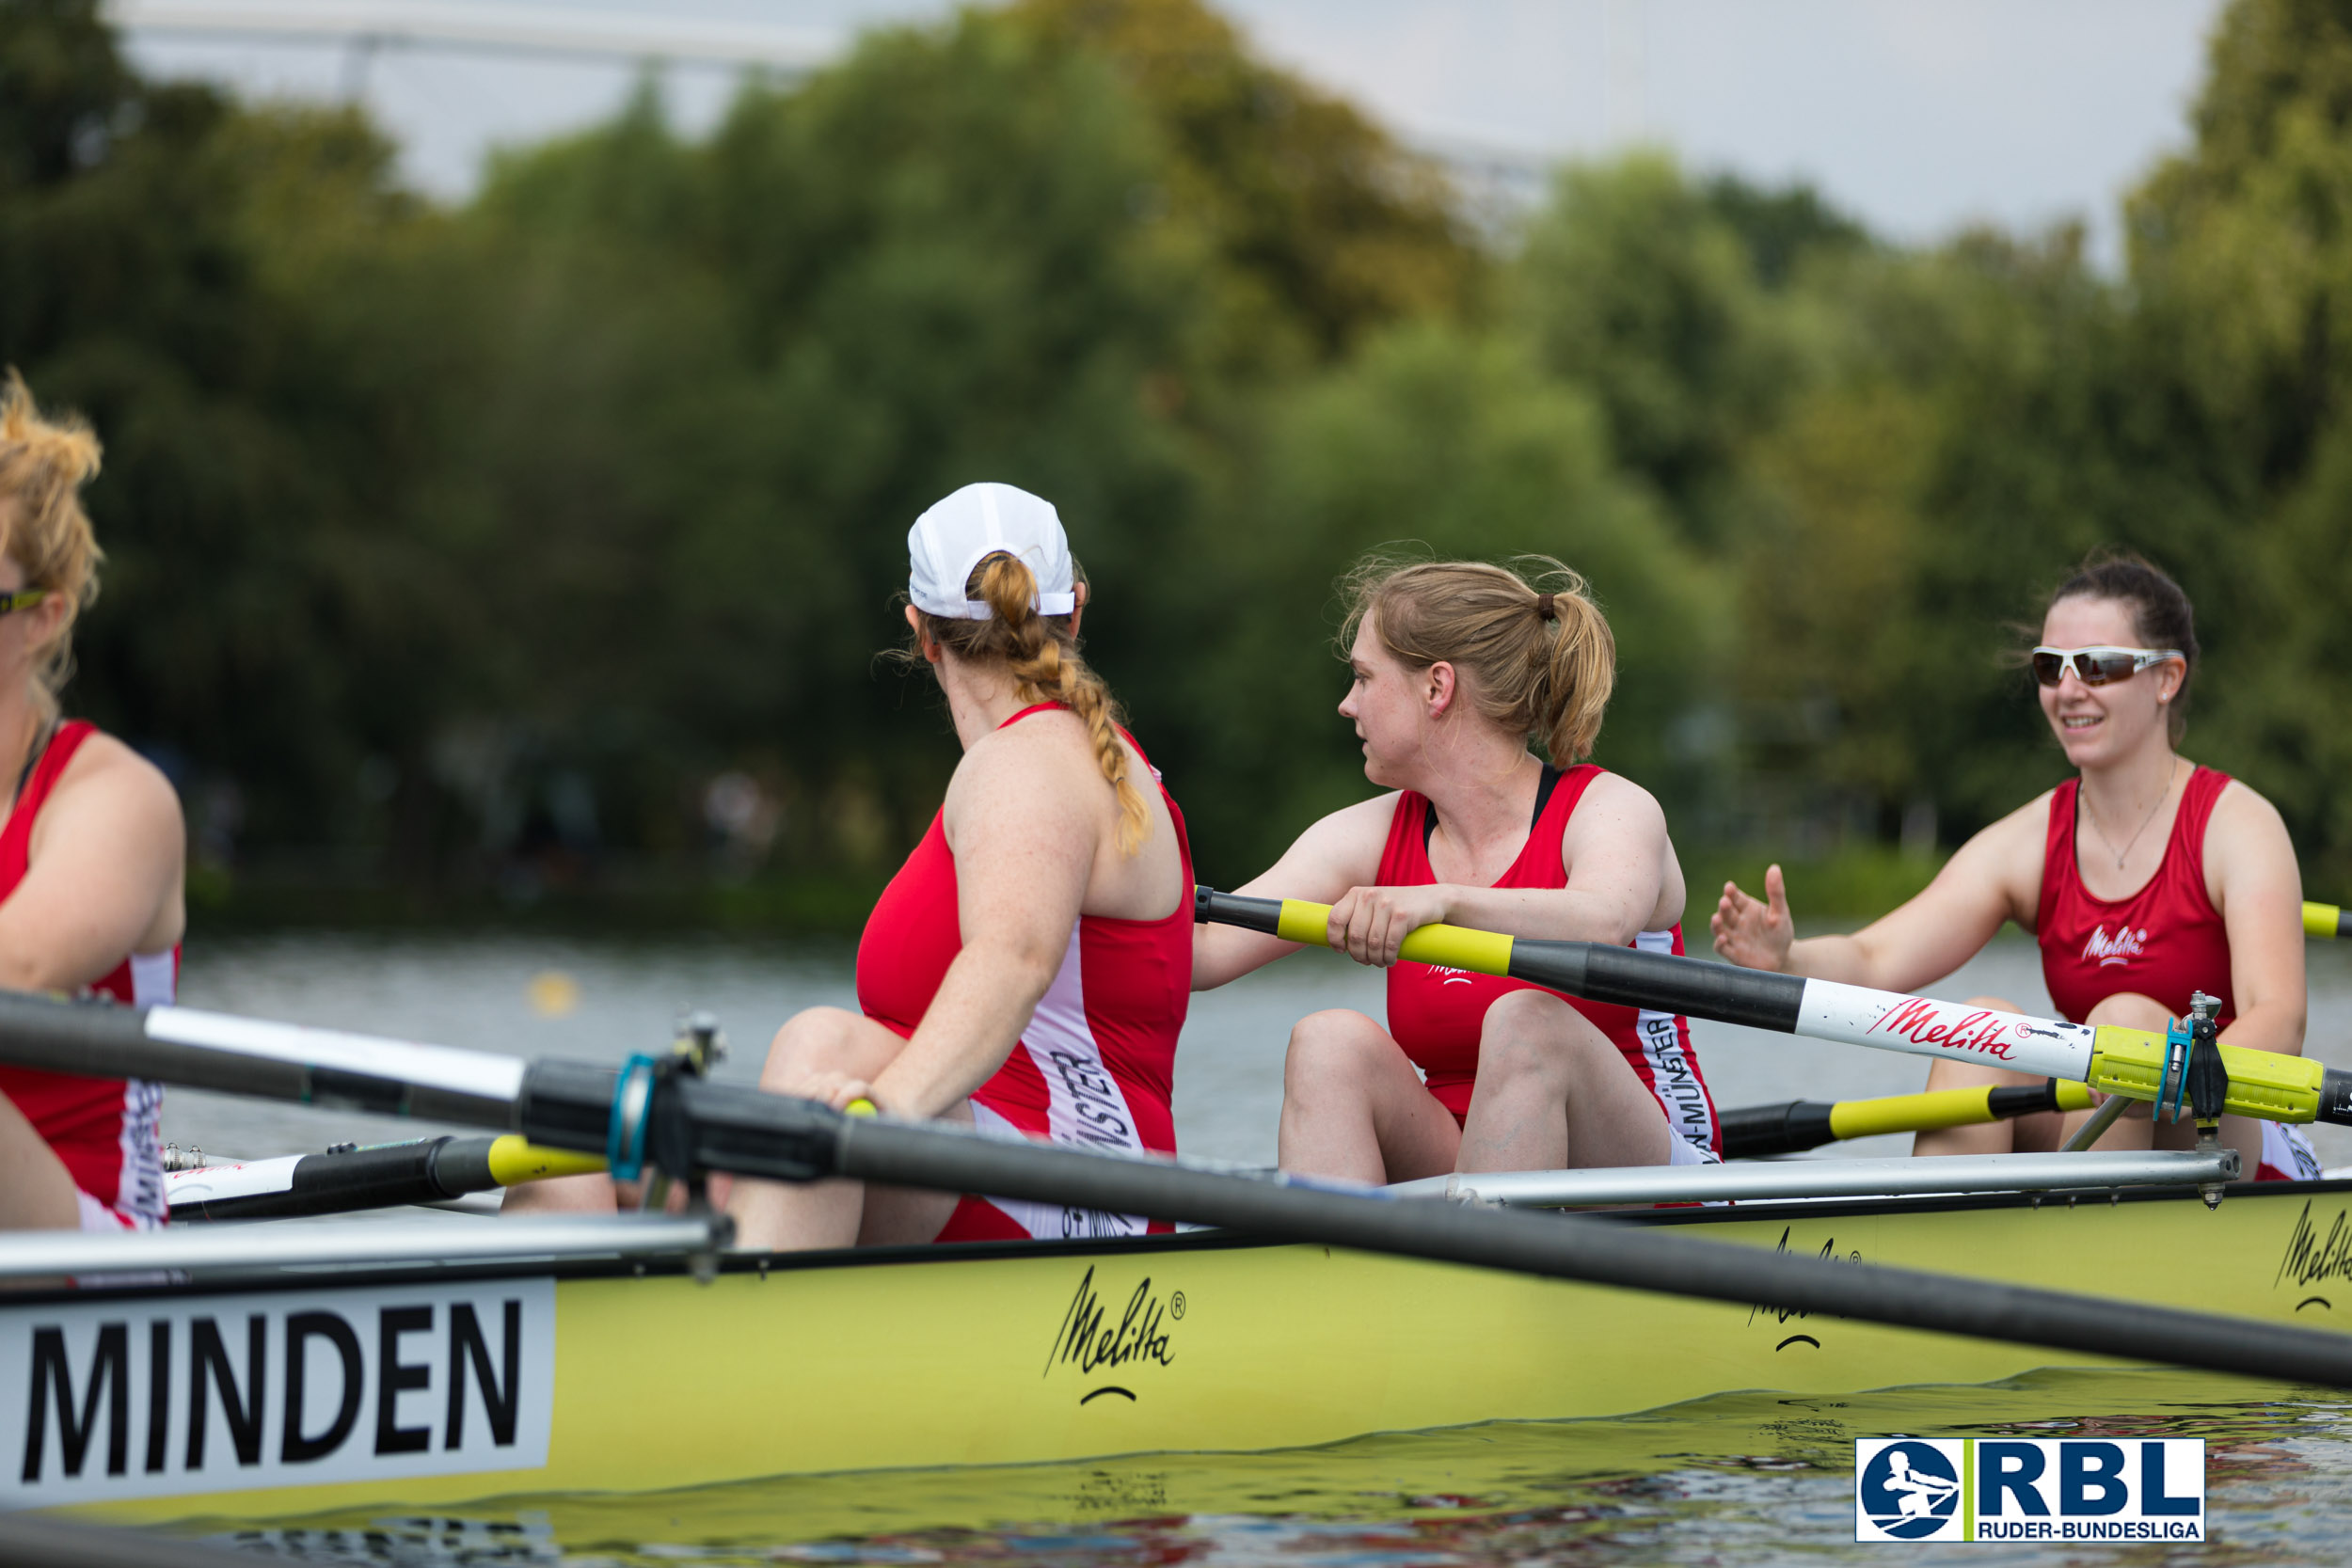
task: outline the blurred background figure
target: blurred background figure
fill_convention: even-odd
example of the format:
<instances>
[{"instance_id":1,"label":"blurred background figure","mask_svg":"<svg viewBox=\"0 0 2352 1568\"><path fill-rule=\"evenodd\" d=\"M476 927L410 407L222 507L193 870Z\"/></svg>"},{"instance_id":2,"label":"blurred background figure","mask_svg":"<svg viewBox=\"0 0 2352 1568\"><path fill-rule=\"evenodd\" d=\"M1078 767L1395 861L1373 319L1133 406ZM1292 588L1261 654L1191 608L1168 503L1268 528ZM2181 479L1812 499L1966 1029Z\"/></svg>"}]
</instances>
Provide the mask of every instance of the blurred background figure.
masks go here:
<instances>
[{"instance_id":1,"label":"blurred background figure","mask_svg":"<svg viewBox=\"0 0 2352 1568\"><path fill-rule=\"evenodd\" d=\"M79 493L99 468L100 445L79 420L44 419L13 371L0 384L0 784L7 809L0 820L0 987L154 1005L173 1001L185 916L182 893L186 842L176 797L161 770L87 721L61 718L59 697L72 667L72 626L97 593L100 553ZM158 1088L148 1084L0 1067L0 1228L120 1229L151 1227L164 1219Z\"/></svg>"}]
</instances>

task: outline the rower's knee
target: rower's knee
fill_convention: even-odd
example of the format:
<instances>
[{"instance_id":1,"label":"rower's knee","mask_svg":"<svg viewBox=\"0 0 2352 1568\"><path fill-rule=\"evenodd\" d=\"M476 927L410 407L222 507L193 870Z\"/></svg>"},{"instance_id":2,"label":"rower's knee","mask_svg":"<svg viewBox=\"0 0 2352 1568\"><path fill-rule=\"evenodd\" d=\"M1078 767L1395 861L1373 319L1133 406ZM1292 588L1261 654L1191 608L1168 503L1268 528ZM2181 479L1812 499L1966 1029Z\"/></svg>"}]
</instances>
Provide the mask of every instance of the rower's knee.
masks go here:
<instances>
[{"instance_id":1,"label":"rower's knee","mask_svg":"<svg viewBox=\"0 0 2352 1568\"><path fill-rule=\"evenodd\" d=\"M813 1072L843 1069L852 1041L863 1021L861 1015L830 1006L808 1008L787 1020L771 1041L760 1080L762 1087L774 1090L801 1083Z\"/></svg>"},{"instance_id":2,"label":"rower's knee","mask_svg":"<svg viewBox=\"0 0 2352 1568\"><path fill-rule=\"evenodd\" d=\"M1488 1007L1482 1023L1478 1070L1482 1081L1534 1080L1562 1089L1578 1077L1583 1062L1596 1046L1613 1052L1614 1048L1587 1019L1560 999L1541 991L1529 990L1507 992Z\"/></svg>"},{"instance_id":3,"label":"rower's knee","mask_svg":"<svg viewBox=\"0 0 2352 1568\"><path fill-rule=\"evenodd\" d=\"M2161 1033L2168 1029L2172 1016L2163 1005L2140 992L2118 992L2104 999L2092 1007L2084 1020L2087 1024L2115 1026Z\"/></svg>"},{"instance_id":4,"label":"rower's knee","mask_svg":"<svg viewBox=\"0 0 2352 1568\"><path fill-rule=\"evenodd\" d=\"M1393 1042L1380 1026L1366 1015L1348 1009L1328 1009L1301 1018L1291 1032L1284 1066L1285 1099L1340 1085L1359 1085L1379 1055L1396 1051Z\"/></svg>"}]
</instances>

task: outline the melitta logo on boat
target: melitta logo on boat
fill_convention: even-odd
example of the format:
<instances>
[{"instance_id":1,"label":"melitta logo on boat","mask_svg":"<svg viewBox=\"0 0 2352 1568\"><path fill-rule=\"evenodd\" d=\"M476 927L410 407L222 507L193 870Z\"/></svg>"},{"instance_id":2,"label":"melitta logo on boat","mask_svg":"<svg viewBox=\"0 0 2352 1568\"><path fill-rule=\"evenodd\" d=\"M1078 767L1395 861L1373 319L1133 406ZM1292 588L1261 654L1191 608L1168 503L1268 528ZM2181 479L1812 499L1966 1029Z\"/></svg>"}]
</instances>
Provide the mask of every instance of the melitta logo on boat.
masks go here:
<instances>
[{"instance_id":1,"label":"melitta logo on boat","mask_svg":"<svg viewBox=\"0 0 2352 1568\"><path fill-rule=\"evenodd\" d=\"M2103 927L2096 927L2085 944L2082 955L2084 961L2095 961L2099 966L2128 965L2132 958L2142 956L2150 933L2144 928L2136 932L2127 927L2121 927L2112 937L2106 934Z\"/></svg>"},{"instance_id":2,"label":"melitta logo on boat","mask_svg":"<svg viewBox=\"0 0 2352 1568\"><path fill-rule=\"evenodd\" d=\"M1855 1441L1856 1539L1862 1542L2201 1542L2204 1538L2204 1445L2201 1439L1954 1439L1879 1438Z\"/></svg>"},{"instance_id":3,"label":"melitta logo on boat","mask_svg":"<svg viewBox=\"0 0 2352 1568\"><path fill-rule=\"evenodd\" d=\"M551 1279L427 1287L102 1300L0 1309L0 1434L16 1446L0 1459L0 1508L271 1486L544 1467L549 1433L555 1323Z\"/></svg>"},{"instance_id":4,"label":"melitta logo on boat","mask_svg":"<svg viewBox=\"0 0 2352 1568\"><path fill-rule=\"evenodd\" d=\"M1043 1372L1049 1377L1058 1370L1074 1370L1085 1387L1077 1402L1083 1406L1105 1396L1133 1404L1138 1401L1136 1372L1171 1365L1173 1324L1186 1316L1187 1303L1183 1291L1159 1291L1149 1275L1139 1280L1114 1315L1097 1289L1095 1267L1089 1266L1082 1276L1057 1329Z\"/></svg>"}]
</instances>

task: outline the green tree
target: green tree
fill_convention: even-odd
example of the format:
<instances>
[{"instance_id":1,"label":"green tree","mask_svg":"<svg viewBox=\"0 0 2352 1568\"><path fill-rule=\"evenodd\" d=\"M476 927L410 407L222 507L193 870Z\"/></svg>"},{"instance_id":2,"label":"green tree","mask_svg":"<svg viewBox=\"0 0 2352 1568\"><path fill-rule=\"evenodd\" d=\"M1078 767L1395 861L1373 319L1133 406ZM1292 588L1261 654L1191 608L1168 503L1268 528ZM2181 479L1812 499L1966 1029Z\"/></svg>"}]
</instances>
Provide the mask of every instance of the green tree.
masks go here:
<instances>
[{"instance_id":1,"label":"green tree","mask_svg":"<svg viewBox=\"0 0 2352 1568\"><path fill-rule=\"evenodd\" d=\"M1286 397L1268 427L1244 505L1213 511L1199 549L1206 564L1181 646L1189 712L1187 756L1207 787L1186 798L1204 870L1225 878L1252 875L1313 817L1369 792L1353 736L1333 709L1344 688L1333 581L1357 557L1377 548L1499 561L1532 551L1557 556L1588 577L1618 636L1619 683L1597 758L1671 796L1667 730L1724 653L1721 588L1711 572L1677 545L1648 499L1613 468L1598 411L1582 392L1548 381L1522 350L1494 336L1425 322L1374 338L1358 358Z\"/></svg>"}]
</instances>

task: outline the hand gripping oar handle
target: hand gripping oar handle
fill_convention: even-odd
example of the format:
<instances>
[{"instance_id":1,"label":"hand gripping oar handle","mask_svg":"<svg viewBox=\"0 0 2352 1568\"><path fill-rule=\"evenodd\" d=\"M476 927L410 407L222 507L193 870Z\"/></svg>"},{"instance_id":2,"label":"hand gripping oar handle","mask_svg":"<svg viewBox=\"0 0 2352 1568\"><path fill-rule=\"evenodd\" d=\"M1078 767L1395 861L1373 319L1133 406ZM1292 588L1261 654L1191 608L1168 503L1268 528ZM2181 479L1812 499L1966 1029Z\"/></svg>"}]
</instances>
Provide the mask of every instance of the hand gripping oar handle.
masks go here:
<instances>
[{"instance_id":1,"label":"hand gripping oar handle","mask_svg":"<svg viewBox=\"0 0 2352 1568\"><path fill-rule=\"evenodd\" d=\"M462 1122L523 1132L538 1143L594 1154L610 1147L616 1114L634 1119L624 1139L675 1177L716 1171L791 1180L838 1177L1017 1198L1066 1208L1227 1227L1270 1239L1344 1246L1591 1283L1853 1318L1916 1329L2352 1388L2352 1335L1708 1242L1614 1222L1470 1207L1264 1174L1248 1175L1162 1158L1082 1151L961 1129L846 1116L821 1104L677 1073L657 1076L646 1094L620 1097L621 1072L571 1061L522 1064L508 1058L158 1008L84 1005L0 993L0 1062L56 1070L115 1073L285 1100L422 1107ZM312 1037L330 1058L307 1063L285 1054L294 1036ZM516 1085L501 1103L491 1089L500 1083Z\"/></svg>"},{"instance_id":2,"label":"hand gripping oar handle","mask_svg":"<svg viewBox=\"0 0 2352 1568\"><path fill-rule=\"evenodd\" d=\"M2091 1026L1600 943L1525 939L1434 924L1407 934L1399 954L1406 960L1521 979L1574 997L1940 1058L1965 1061L2084 1083L2102 1092L2153 1102L2165 1087L2169 1048L2166 1035L2106 1025ZM2289 1123L2320 1120L2352 1127L2352 1076L2308 1058L2219 1045L2228 1078L2226 1112ZM1241 897L1202 887L1196 892L1196 919L1241 926L1311 945L1326 943L1329 907L1304 901Z\"/></svg>"}]
</instances>

